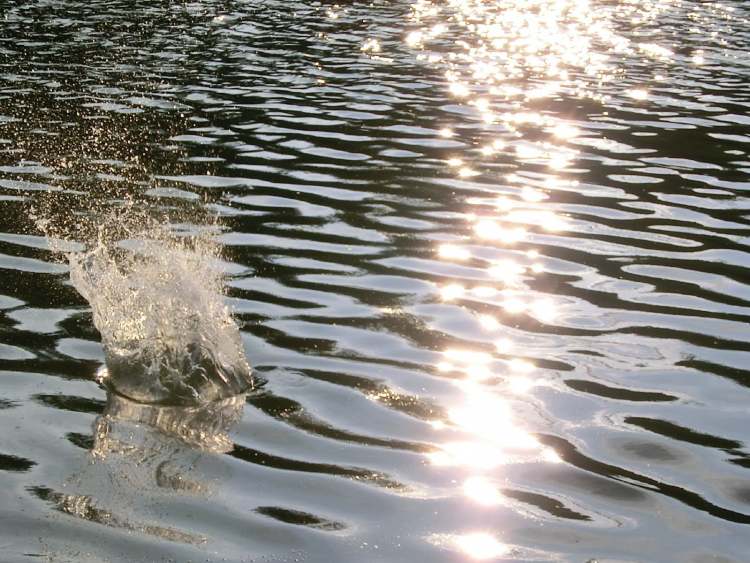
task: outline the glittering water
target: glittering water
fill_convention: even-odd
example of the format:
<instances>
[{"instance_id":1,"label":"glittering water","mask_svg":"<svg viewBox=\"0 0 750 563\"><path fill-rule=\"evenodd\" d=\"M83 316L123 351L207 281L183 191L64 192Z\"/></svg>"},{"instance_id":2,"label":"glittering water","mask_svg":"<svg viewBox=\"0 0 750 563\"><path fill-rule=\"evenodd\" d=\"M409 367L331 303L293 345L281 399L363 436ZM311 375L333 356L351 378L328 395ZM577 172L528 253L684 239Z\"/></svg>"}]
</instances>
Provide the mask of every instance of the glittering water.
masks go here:
<instances>
[{"instance_id":1,"label":"glittering water","mask_svg":"<svg viewBox=\"0 0 750 563\"><path fill-rule=\"evenodd\" d=\"M748 389L750 357L749 210L750 13L743 2L519 0L459 0L345 4L207 0L189 3L0 1L0 418L0 547L3 561L465 561L469 560L747 562L750 515ZM189 383L174 405L159 404L184 380ZM109 359L111 384L96 380ZM248 358L256 385L247 390Z\"/></svg>"}]
</instances>

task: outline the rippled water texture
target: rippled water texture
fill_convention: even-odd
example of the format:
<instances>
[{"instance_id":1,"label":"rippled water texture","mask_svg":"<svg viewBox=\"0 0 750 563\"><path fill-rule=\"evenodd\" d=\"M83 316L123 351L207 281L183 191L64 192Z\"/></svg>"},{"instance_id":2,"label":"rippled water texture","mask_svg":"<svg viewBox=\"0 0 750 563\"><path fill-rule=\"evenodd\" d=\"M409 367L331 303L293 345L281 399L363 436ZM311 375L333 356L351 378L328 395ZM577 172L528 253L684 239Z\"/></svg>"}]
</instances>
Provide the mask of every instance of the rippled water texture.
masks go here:
<instances>
[{"instance_id":1,"label":"rippled water texture","mask_svg":"<svg viewBox=\"0 0 750 563\"><path fill-rule=\"evenodd\" d=\"M208 0L199 2L0 0L0 561L161 561L452 562L478 560L665 562L745 562L750 560L750 427L750 198L750 11L745 2L530 0L344 3ZM122 209L136 209L188 238L209 228L220 279L190 274L189 262L161 260L159 280L172 279L231 307L256 383L246 394L189 406L136 403L98 382L108 336L94 324L115 309L167 332L171 318L162 298L104 301L98 312L75 290L63 249L76 260L101 236L118 247L151 243L134 236ZM106 287L94 278L86 296L94 303ZM193 302L190 293L173 290L175 303Z\"/></svg>"}]
</instances>

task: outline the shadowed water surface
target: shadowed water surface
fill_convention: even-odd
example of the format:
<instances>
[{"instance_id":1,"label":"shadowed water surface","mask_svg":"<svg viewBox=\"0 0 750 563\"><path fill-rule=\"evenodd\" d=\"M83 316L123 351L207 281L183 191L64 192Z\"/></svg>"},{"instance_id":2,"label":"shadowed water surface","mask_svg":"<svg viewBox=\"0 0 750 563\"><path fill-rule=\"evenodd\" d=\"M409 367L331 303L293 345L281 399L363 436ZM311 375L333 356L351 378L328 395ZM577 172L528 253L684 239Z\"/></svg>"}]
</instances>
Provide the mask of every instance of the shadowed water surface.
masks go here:
<instances>
[{"instance_id":1,"label":"shadowed water surface","mask_svg":"<svg viewBox=\"0 0 750 563\"><path fill-rule=\"evenodd\" d=\"M750 117L750 13L744 2L561 0L349 3L206 0L194 2L0 0L0 547L3 561L554 561L747 562L750 505L748 405L750 401ZM123 203L184 218L168 227L187 234L210 223L223 250L218 266L256 382L249 394L191 407L137 404L96 383L105 355L91 309L71 284L67 263L40 226L52 225L75 253L92 235L122 228L110 211Z\"/></svg>"}]
</instances>

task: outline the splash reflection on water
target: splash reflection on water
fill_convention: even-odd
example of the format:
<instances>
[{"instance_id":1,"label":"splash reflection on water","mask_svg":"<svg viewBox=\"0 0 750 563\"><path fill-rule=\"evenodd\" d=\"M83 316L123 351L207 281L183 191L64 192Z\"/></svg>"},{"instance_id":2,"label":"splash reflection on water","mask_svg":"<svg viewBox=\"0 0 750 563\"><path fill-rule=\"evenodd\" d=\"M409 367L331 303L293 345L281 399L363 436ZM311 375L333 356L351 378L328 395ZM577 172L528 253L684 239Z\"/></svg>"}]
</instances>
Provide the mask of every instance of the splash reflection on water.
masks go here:
<instances>
[{"instance_id":1,"label":"splash reflection on water","mask_svg":"<svg viewBox=\"0 0 750 563\"><path fill-rule=\"evenodd\" d=\"M147 405L135 402L109 391L104 412L95 419L91 460L85 467L67 478L58 491L47 487L33 487L33 493L62 513L95 523L123 530L157 537L168 541L199 545L207 541L204 536L172 527L166 527L146 509L150 501L163 495L161 491L209 498L217 485L201 471L201 460L207 453L220 454L231 450L233 445L227 432L241 417L246 395L240 395L196 407L178 407ZM134 491L138 491L139 498L135 498Z\"/></svg>"}]
</instances>

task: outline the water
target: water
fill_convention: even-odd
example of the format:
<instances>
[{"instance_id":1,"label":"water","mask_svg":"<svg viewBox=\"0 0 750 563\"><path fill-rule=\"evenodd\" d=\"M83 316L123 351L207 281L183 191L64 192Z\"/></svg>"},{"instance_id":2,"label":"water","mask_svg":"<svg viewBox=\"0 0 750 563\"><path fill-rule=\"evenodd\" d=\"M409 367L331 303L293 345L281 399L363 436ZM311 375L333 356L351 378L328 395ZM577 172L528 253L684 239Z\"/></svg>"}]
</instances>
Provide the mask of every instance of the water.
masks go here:
<instances>
[{"instance_id":1,"label":"water","mask_svg":"<svg viewBox=\"0 0 750 563\"><path fill-rule=\"evenodd\" d=\"M0 2L0 544L2 561L556 561L741 562L749 560L748 389L750 373L749 144L750 13L743 2L619 1L374 2L349 4L206 0L192 3L42 1ZM189 381L186 391L143 387L163 373Z\"/></svg>"}]
</instances>

